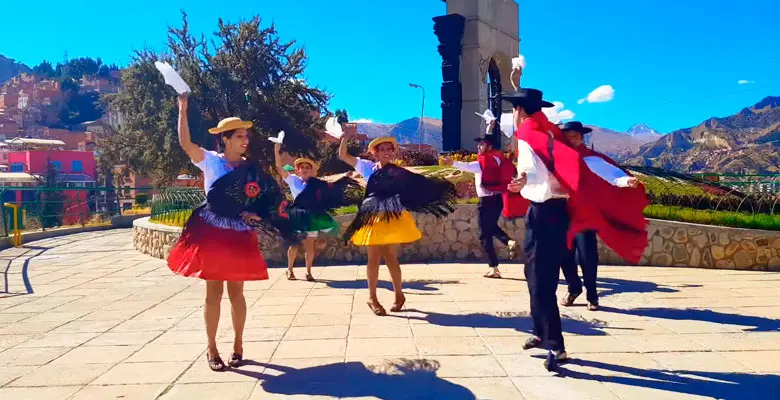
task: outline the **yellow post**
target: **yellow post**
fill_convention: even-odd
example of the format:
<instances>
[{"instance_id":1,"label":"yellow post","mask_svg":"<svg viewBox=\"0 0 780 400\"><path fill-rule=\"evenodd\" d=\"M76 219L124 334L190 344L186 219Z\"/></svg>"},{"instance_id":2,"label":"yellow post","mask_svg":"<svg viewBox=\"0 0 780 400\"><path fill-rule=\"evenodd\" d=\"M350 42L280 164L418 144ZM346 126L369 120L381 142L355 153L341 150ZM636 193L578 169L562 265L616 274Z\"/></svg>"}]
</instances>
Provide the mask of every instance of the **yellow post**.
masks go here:
<instances>
[{"instance_id":1,"label":"yellow post","mask_svg":"<svg viewBox=\"0 0 780 400\"><path fill-rule=\"evenodd\" d=\"M5 206L13 210L13 226L14 230L13 235L13 239L14 247L21 247L22 243L22 238L18 223L19 223L18 216L19 218L19 205L11 203L5 203Z\"/></svg>"}]
</instances>

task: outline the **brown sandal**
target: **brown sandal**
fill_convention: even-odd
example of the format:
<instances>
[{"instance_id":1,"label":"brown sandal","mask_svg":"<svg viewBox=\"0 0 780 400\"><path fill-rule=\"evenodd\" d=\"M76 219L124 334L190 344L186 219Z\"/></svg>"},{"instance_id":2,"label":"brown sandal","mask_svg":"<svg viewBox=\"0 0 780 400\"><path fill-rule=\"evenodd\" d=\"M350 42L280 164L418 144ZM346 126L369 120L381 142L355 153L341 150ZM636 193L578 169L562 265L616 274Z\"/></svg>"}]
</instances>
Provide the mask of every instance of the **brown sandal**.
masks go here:
<instances>
[{"instance_id":1,"label":"brown sandal","mask_svg":"<svg viewBox=\"0 0 780 400\"><path fill-rule=\"evenodd\" d=\"M402 310L406 300L405 296L401 298L400 302L398 301L396 301L389 311L393 312L398 312Z\"/></svg>"},{"instance_id":2,"label":"brown sandal","mask_svg":"<svg viewBox=\"0 0 780 400\"><path fill-rule=\"evenodd\" d=\"M213 371L218 372L224 371L226 367L222 359L218 356L212 356L208 354L206 356L209 368Z\"/></svg>"},{"instance_id":3,"label":"brown sandal","mask_svg":"<svg viewBox=\"0 0 780 400\"><path fill-rule=\"evenodd\" d=\"M567 307L572 306L577 297L581 295L581 293L573 294L569 293L560 303L562 306Z\"/></svg>"},{"instance_id":4,"label":"brown sandal","mask_svg":"<svg viewBox=\"0 0 780 400\"><path fill-rule=\"evenodd\" d=\"M307 272L305 276L305 279L310 282L315 282L315 280L312 274Z\"/></svg>"},{"instance_id":5,"label":"brown sandal","mask_svg":"<svg viewBox=\"0 0 780 400\"><path fill-rule=\"evenodd\" d=\"M376 303L369 301L366 303L376 316L385 316L386 312L382 305L377 302Z\"/></svg>"},{"instance_id":6,"label":"brown sandal","mask_svg":"<svg viewBox=\"0 0 780 400\"><path fill-rule=\"evenodd\" d=\"M286 272L287 280L296 280L296 278L293 272L289 270Z\"/></svg>"}]
</instances>

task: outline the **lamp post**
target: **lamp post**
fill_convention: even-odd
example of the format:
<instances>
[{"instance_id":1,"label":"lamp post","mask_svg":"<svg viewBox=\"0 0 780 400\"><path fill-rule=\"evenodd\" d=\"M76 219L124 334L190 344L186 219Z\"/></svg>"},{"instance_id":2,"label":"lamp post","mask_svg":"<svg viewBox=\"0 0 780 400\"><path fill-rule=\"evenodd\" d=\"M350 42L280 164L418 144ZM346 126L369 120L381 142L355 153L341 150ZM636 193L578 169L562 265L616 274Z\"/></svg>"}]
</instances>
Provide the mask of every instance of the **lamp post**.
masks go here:
<instances>
[{"instance_id":1,"label":"lamp post","mask_svg":"<svg viewBox=\"0 0 780 400\"><path fill-rule=\"evenodd\" d=\"M425 92L425 88L420 85L412 83L408 83L411 88L418 88L422 90L422 103L421 116L419 121L418 132L418 137L420 144L422 144L423 138L423 134L424 124L423 120L424 116Z\"/></svg>"}]
</instances>

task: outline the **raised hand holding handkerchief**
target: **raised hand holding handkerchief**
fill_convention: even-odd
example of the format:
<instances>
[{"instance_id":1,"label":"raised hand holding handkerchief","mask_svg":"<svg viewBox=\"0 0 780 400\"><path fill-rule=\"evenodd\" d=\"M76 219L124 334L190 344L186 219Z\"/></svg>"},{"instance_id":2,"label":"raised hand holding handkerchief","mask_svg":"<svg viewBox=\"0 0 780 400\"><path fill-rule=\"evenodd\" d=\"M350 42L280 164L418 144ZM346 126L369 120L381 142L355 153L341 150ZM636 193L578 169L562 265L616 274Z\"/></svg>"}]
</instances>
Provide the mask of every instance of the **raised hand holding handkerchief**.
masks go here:
<instances>
[{"instance_id":1,"label":"raised hand holding handkerchief","mask_svg":"<svg viewBox=\"0 0 780 400\"><path fill-rule=\"evenodd\" d=\"M268 140L276 144L282 144L285 136L285 132L283 130L279 132L277 137L268 137Z\"/></svg>"},{"instance_id":2,"label":"raised hand holding handkerchief","mask_svg":"<svg viewBox=\"0 0 780 400\"><path fill-rule=\"evenodd\" d=\"M326 133L331 136L339 140L343 134L343 130L341 126L336 117L330 117L326 122L325 129L326 127Z\"/></svg>"},{"instance_id":3,"label":"raised hand holding handkerchief","mask_svg":"<svg viewBox=\"0 0 780 400\"><path fill-rule=\"evenodd\" d=\"M156 61L155 66L160 72L163 76L165 83L173 87L175 91L179 94L191 93L191 89L187 84L181 77L169 64L164 62Z\"/></svg>"}]
</instances>

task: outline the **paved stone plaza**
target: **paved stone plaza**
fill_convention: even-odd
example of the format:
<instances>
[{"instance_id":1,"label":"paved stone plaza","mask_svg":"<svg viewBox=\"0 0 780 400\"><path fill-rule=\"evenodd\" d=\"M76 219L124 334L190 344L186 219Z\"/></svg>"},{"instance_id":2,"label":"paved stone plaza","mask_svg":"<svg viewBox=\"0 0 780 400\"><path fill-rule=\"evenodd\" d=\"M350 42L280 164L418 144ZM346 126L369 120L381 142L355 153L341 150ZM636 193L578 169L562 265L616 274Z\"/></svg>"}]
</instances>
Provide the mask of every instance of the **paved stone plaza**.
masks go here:
<instances>
[{"instance_id":1,"label":"paved stone plaza","mask_svg":"<svg viewBox=\"0 0 780 400\"><path fill-rule=\"evenodd\" d=\"M5 266L0 296L0 399L275 399L279 398L416 399L568 399L775 398L780 391L780 273L742 271L643 267L601 267L599 284L604 311L587 312L582 296L575 307L564 309L563 329L572 361L555 374L543 370L540 351L523 352L521 346L529 331L528 296L521 265L506 265L502 281L482 278L482 264L430 264L404 265L408 310L383 317L373 317L365 303L367 295L363 266L315 268L318 283L285 280L284 269L273 268L270 281L247 283L246 290L249 313L245 337L245 356L252 361L238 370L219 373L209 371L205 359L205 335L202 319L203 283L171 274L163 261L136 253L129 229L74 235L26 244L25 248L0 251ZM220 338L223 358L230 354L232 334L228 298L224 298ZM393 299L388 282L382 282L381 301L389 307ZM386 269L380 278L389 279Z\"/></svg>"}]
</instances>

